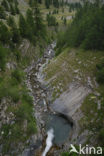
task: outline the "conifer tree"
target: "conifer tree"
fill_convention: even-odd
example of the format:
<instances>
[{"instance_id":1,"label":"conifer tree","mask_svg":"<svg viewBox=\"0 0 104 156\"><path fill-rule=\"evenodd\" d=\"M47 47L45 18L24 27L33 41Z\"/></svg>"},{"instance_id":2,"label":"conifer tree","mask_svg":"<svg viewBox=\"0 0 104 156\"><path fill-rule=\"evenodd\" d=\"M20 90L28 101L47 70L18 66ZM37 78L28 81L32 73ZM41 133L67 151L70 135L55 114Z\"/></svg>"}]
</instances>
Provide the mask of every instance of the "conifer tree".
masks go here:
<instances>
[{"instance_id":1,"label":"conifer tree","mask_svg":"<svg viewBox=\"0 0 104 156\"><path fill-rule=\"evenodd\" d=\"M15 7L14 7L16 14L20 14L18 13L20 12L17 4L15 2Z\"/></svg>"},{"instance_id":2,"label":"conifer tree","mask_svg":"<svg viewBox=\"0 0 104 156\"><path fill-rule=\"evenodd\" d=\"M59 1L57 0L53 0L53 3L54 7L59 8Z\"/></svg>"},{"instance_id":3,"label":"conifer tree","mask_svg":"<svg viewBox=\"0 0 104 156\"><path fill-rule=\"evenodd\" d=\"M0 17L1 19L5 19L6 17L5 11L3 7L1 5L0 7Z\"/></svg>"},{"instance_id":4,"label":"conifer tree","mask_svg":"<svg viewBox=\"0 0 104 156\"><path fill-rule=\"evenodd\" d=\"M38 6L37 2L35 3L34 14L35 27L35 31L37 36L41 36L45 37L46 33L46 29L44 23L43 25L43 20L39 9Z\"/></svg>"},{"instance_id":5,"label":"conifer tree","mask_svg":"<svg viewBox=\"0 0 104 156\"><path fill-rule=\"evenodd\" d=\"M45 0L45 4L47 9L49 9L50 5L50 4L49 0Z\"/></svg>"},{"instance_id":6,"label":"conifer tree","mask_svg":"<svg viewBox=\"0 0 104 156\"><path fill-rule=\"evenodd\" d=\"M15 15L16 14L15 9L13 5L14 4L10 4L10 10L12 15Z\"/></svg>"},{"instance_id":7,"label":"conifer tree","mask_svg":"<svg viewBox=\"0 0 104 156\"><path fill-rule=\"evenodd\" d=\"M18 43L20 40L20 33L15 22L13 17L11 16L9 16L9 18L7 20L8 25L11 27L12 36L12 40L14 43Z\"/></svg>"},{"instance_id":8,"label":"conifer tree","mask_svg":"<svg viewBox=\"0 0 104 156\"><path fill-rule=\"evenodd\" d=\"M27 37L27 24L25 19L23 15L21 14L20 13L19 20L19 25L20 33L22 37Z\"/></svg>"},{"instance_id":9,"label":"conifer tree","mask_svg":"<svg viewBox=\"0 0 104 156\"><path fill-rule=\"evenodd\" d=\"M12 16L9 16L7 20L7 24L11 27L14 25L14 20Z\"/></svg>"},{"instance_id":10,"label":"conifer tree","mask_svg":"<svg viewBox=\"0 0 104 156\"><path fill-rule=\"evenodd\" d=\"M41 5L42 1L43 0L38 0L38 4L39 2Z\"/></svg>"},{"instance_id":11,"label":"conifer tree","mask_svg":"<svg viewBox=\"0 0 104 156\"><path fill-rule=\"evenodd\" d=\"M1 5L6 9L4 10L9 11L9 9L8 2L5 0L3 0L1 3Z\"/></svg>"},{"instance_id":12,"label":"conifer tree","mask_svg":"<svg viewBox=\"0 0 104 156\"><path fill-rule=\"evenodd\" d=\"M0 22L0 41L4 44L8 44L11 39L11 34L6 25L1 21Z\"/></svg>"},{"instance_id":13,"label":"conifer tree","mask_svg":"<svg viewBox=\"0 0 104 156\"><path fill-rule=\"evenodd\" d=\"M32 10L28 9L26 15L26 19L28 30L27 31L28 35L28 39L32 41L33 42L35 42L35 25L34 21L33 14Z\"/></svg>"}]
</instances>

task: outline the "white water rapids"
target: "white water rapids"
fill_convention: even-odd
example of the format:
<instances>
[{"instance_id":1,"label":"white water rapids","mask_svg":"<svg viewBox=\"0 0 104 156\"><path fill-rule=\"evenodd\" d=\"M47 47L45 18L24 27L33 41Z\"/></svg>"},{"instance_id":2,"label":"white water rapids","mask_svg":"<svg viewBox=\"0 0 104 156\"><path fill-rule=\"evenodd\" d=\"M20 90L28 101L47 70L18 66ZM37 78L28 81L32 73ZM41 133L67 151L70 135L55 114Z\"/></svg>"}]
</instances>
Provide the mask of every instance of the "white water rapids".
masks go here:
<instances>
[{"instance_id":1,"label":"white water rapids","mask_svg":"<svg viewBox=\"0 0 104 156\"><path fill-rule=\"evenodd\" d=\"M46 146L46 147L42 155L42 156L46 156L48 152L52 146L52 142L54 137L54 130L51 128L47 133Z\"/></svg>"}]
</instances>

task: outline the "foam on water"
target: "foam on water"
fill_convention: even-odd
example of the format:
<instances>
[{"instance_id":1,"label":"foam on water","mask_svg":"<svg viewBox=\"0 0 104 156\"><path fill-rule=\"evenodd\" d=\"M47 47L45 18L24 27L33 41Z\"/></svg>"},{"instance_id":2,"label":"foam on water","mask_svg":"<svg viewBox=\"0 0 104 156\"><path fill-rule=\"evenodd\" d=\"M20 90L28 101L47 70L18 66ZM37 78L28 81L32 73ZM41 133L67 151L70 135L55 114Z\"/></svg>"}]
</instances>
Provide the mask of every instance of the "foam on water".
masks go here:
<instances>
[{"instance_id":1,"label":"foam on water","mask_svg":"<svg viewBox=\"0 0 104 156\"><path fill-rule=\"evenodd\" d=\"M52 146L53 143L52 143L54 136L54 130L51 128L47 133L46 146L46 147L42 155L42 156L46 156L48 152Z\"/></svg>"}]
</instances>

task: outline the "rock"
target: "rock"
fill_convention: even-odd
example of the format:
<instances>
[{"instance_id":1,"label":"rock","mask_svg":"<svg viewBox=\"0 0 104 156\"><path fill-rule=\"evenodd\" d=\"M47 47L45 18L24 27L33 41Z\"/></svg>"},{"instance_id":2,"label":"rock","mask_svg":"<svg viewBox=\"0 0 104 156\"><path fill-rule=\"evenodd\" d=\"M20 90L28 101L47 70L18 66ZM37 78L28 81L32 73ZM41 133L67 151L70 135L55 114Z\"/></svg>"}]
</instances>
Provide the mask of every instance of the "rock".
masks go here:
<instances>
[{"instance_id":1,"label":"rock","mask_svg":"<svg viewBox=\"0 0 104 156\"><path fill-rule=\"evenodd\" d=\"M4 131L1 131L1 135L5 134L4 133Z\"/></svg>"},{"instance_id":2,"label":"rock","mask_svg":"<svg viewBox=\"0 0 104 156\"><path fill-rule=\"evenodd\" d=\"M78 64L81 64L83 62L79 61Z\"/></svg>"},{"instance_id":3,"label":"rock","mask_svg":"<svg viewBox=\"0 0 104 156\"><path fill-rule=\"evenodd\" d=\"M96 97L97 95L98 97L102 95L101 94L97 92L94 93Z\"/></svg>"},{"instance_id":4,"label":"rock","mask_svg":"<svg viewBox=\"0 0 104 156\"><path fill-rule=\"evenodd\" d=\"M43 99L41 100L39 100L38 105L43 106L44 106L44 102Z\"/></svg>"},{"instance_id":5,"label":"rock","mask_svg":"<svg viewBox=\"0 0 104 156\"><path fill-rule=\"evenodd\" d=\"M31 154L30 149L25 149L22 154L22 156L31 156Z\"/></svg>"},{"instance_id":6,"label":"rock","mask_svg":"<svg viewBox=\"0 0 104 156\"><path fill-rule=\"evenodd\" d=\"M9 69L15 69L17 65L15 64L17 63L12 62L8 62L6 65L7 69L11 70Z\"/></svg>"},{"instance_id":7,"label":"rock","mask_svg":"<svg viewBox=\"0 0 104 156\"><path fill-rule=\"evenodd\" d=\"M11 125L15 124L15 121L11 121L10 125L11 123Z\"/></svg>"},{"instance_id":8,"label":"rock","mask_svg":"<svg viewBox=\"0 0 104 156\"><path fill-rule=\"evenodd\" d=\"M30 145L35 145L37 140L37 135L32 135L30 139Z\"/></svg>"},{"instance_id":9,"label":"rock","mask_svg":"<svg viewBox=\"0 0 104 156\"><path fill-rule=\"evenodd\" d=\"M80 108L81 104L85 98L90 92L90 89L89 88L84 86L80 84L76 84L76 82L75 82L71 84L70 84L69 88L66 92L62 93L60 97L56 99L54 103L52 104L51 105L52 108L56 111L62 113L60 112L65 113L66 113L70 116L74 115L77 109Z\"/></svg>"},{"instance_id":10,"label":"rock","mask_svg":"<svg viewBox=\"0 0 104 156\"><path fill-rule=\"evenodd\" d=\"M47 109L44 109L44 112L47 112Z\"/></svg>"},{"instance_id":11,"label":"rock","mask_svg":"<svg viewBox=\"0 0 104 156\"><path fill-rule=\"evenodd\" d=\"M78 73L79 71L79 69L75 70L74 69L74 73Z\"/></svg>"},{"instance_id":12,"label":"rock","mask_svg":"<svg viewBox=\"0 0 104 156\"><path fill-rule=\"evenodd\" d=\"M42 92L41 97L46 97L46 95L47 94L43 93Z\"/></svg>"},{"instance_id":13,"label":"rock","mask_svg":"<svg viewBox=\"0 0 104 156\"><path fill-rule=\"evenodd\" d=\"M92 85L91 79L92 78L88 77L88 83L87 81L89 87L90 86L92 89L93 87L93 83Z\"/></svg>"},{"instance_id":14,"label":"rock","mask_svg":"<svg viewBox=\"0 0 104 156\"><path fill-rule=\"evenodd\" d=\"M9 135L13 134L11 133L13 132L9 131Z\"/></svg>"},{"instance_id":15,"label":"rock","mask_svg":"<svg viewBox=\"0 0 104 156\"><path fill-rule=\"evenodd\" d=\"M98 110L101 109L101 101L99 99L97 103L98 105Z\"/></svg>"}]
</instances>

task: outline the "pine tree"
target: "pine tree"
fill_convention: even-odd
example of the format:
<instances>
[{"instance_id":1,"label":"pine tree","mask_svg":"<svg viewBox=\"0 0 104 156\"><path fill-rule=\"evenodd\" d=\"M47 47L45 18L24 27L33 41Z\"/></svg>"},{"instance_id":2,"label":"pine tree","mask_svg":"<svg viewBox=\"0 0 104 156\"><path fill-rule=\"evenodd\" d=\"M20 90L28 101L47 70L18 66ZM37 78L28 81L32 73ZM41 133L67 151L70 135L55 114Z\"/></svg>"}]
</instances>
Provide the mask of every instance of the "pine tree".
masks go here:
<instances>
[{"instance_id":1,"label":"pine tree","mask_svg":"<svg viewBox=\"0 0 104 156\"><path fill-rule=\"evenodd\" d=\"M54 7L59 8L59 1L57 0L53 0L53 3Z\"/></svg>"},{"instance_id":2,"label":"pine tree","mask_svg":"<svg viewBox=\"0 0 104 156\"><path fill-rule=\"evenodd\" d=\"M12 40L14 43L18 43L20 40L20 33L15 22L13 17L11 16L9 16L9 18L7 20L8 25L11 27L12 36Z\"/></svg>"},{"instance_id":3,"label":"pine tree","mask_svg":"<svg viewBox=\"0 0 104 156\"><path fill-rule=\"evenodd\" d=\"M36 2L38 1L36 0L29 0L29 3L30 7L34 7Z\"/></svg>"},{"instance_id":4,"label":"pine tree","mask_svg":"<svg viewBox=\"0 0 104 156\"><path fill-rule=\"evenodd\" d=\"M11 39L11 34L6 25L1 21L0 24L0 41L4 44L8 44Z\"/></svg>"},{"instance_id":5,"label":"pine tree","mask_svg":"<svg viewBox=\"0 0 104 156\"><path fill-rule=\"evenodd\" d=\"M0 47L0 68L3 72L5 70L6 64L6 60L7 54L8 52L6 48L4 48L1 44Z\"/></svg>"},{"instance_id":6,"label":"pine tree","mask_svg":"<svg viewBox=\"0 0 104 156\"><path fill-rule=\"evenodd\" d=\"M64 0L61 0L60 5L62 8L64 5Z\"/></svg>"},{"instance_id":7,"label":"pine tree","mask_svg":"<svg viewBox=\"0 0 104 156\"><path fill-rule=\"evenodd\" d=\"M57 26L58 24L55 17L49 14L47 14L47 18L48 26Z\"/></svg>"},{"instance_id":8,"label":"pine tree","mask_svg":"<svg viewBox=\"0 0 104 156\"><path fill-rule=\"evenodd\" d=\"M34 26L34 21L33 14L32 10L28 9L26 13L26 22L29 24L27 25L31 25L29 26L33 28Z\"/></svg>"},{"instance_id":9,"label":"pine tree","mask_svg":"<svg viewBox=\"0 0 104 156\"><path fill-rule=\"evenodd\" d=\"M64 23L65 26L67 21L65 17L63 21Z\"/></svg>"},{"instance_id":10,"label":"pine tree","mask_svg":"<svg viewBox=\"0 0 104 156\"><path fill-rule=\"evenodd\" d=\"M32 6L32 0L29 0L29 5Z\"/></svg>"},{"instance_id":11,"label":"pine tree","mask_svg":"<svg viewBox=\"0 0 104 156\"><path fill-rule=\"evenodd\" d=\"M37 2L36 4L35 2L34 14L35 28L35 30L36 36L40 37L44 37L42 38L46 39L46 28L44 24L43 25L43 20L39 9L38 6Z\"/></svg>"},{"instance_id":12,"label":"pine tree","mask_svg":"<svg viewBox=\"0 0 104 156\"><path fill-rule=\"evenodd\" d=\"M43 0L38 0L38 4L39 2L41 5L42 1Z\"/></svg>"},{"instance_id":13,"label":"pine tree","mask_svg":"<svg viewBox=\"0 0 104 156\"><path fill-rule=\"evenodd\" d=\"M12 33L12 41L15 43L19 43L20 39L20 33L17 27L14 27L11 29Z\"/></svg>"},{"instance_id":14,"label":"pine tree","mask_svg":"<svg viewBox=\"0 0 104 156\"><path fill-rule=\"evenodd\" d=\"M45 0L45 4L47 9L49 9L50 5L49 0Z\"/></svg>"},{"instance_id":15,"label":"pine tree","mask_svg":"<svg viewBox=\"0 0 104 156\"><path fill-rule=\"evenodd\" d=\"M26 20L28 28L27 32L28 34L28 39L32 41L33 42L35 42L35 25L34 21L33 14L32 10L28 9L26 15Z\"/></svg>"},{"instance_id":16,"label":"pine tree","mask_svg":"<svg viewBox=\"0 0 104 156\"><path fill-rule=\"evenodd\" d=\"M8 2L5 0L3 0L1 4L5 9L6 11L10 11L9 10Z\"/></svg>"},{"instance_id":17,"label":"pine tree","mask_svg":"<svg viewBox=\"0 0 104 156\"><path fill-rule=\"evenodd\" d=\"M18 13L20 12L17 4L15 2L15 10L16 14L20 14Z\"/></svg>"},{"instance_id":18,"label":"pine tree","mask_svg":"<svg viewBox=\"0 0 104 156\"><path fill-rule=\"evenodd\" d=\"M1 19L5 19L6 17L5 11L3 7L1 5L0 7L0 17Z\"/></svg>"},{"instance_id":19,"label":"pine tree","mask_svg":"<svg viewBox=\"0 0 104 156\"><path fill-rule=\"evenodd\" d=\"M10 4L10 10L12 15L15 15L16 14L15 9L13 5L14 4Z\"/></svg>"},{"instance_id":20,"label":"pine tree","mask_svg":"<svg viewBox=\"0 0 104 156\"><path fill-rule=\"evenodd\" d=\"M20 33L22 37L27 37L27 24L25 19L22 14L20 14L19 19L19 25Z\"/></svg>"},{"instance_id":21,"label":"pine tree","mask_svg":"<svg viewBox=\"0 0 104 156\"><path fill-rule=\"evenodd\" d=\"M9 16L8 20L7 18L7 24L11 27L15 27L16 25L13 17L12 16Z\"/></svg>"}]
</instances>

